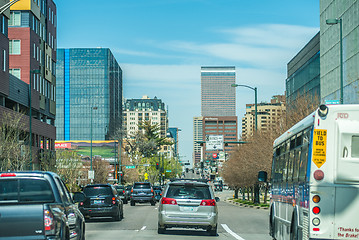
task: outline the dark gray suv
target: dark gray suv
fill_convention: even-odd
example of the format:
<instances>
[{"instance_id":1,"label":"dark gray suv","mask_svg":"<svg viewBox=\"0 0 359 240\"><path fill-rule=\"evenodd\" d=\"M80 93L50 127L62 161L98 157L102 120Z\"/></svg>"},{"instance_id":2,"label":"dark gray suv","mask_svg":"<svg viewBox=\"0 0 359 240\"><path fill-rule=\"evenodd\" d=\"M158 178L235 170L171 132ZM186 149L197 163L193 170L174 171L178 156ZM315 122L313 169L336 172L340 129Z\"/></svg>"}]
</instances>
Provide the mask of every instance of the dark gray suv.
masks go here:
<instances>
[{"instance_id":1,"label":"dark gray suv","mask_svg":"<svg viewBox=\"0 0 359 240\"><path fill-rule=\"evenodd\" d=\"M154 206L156 202L153 188L150 182L135 182L133 185L131 190L130 201L131 206L135 206L135 204L136 202L141 203L150 202L152 206Z\"/></svg>"}]
</instances>

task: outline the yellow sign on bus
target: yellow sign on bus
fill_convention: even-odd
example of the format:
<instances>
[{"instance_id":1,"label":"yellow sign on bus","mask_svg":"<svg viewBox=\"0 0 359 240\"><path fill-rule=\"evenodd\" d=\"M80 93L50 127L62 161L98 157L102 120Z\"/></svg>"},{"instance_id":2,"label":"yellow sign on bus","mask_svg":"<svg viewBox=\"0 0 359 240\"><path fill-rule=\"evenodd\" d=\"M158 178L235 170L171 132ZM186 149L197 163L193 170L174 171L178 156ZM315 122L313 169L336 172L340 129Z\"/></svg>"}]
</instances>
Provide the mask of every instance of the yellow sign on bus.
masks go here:
<instances>
[{"instance_id":1,"label":"yellow sign on bus","mask_svg":"<svg viewBox=\"0 0 359 240\"><path fill-rule=\"evenodd\" d=\"M326 155L327 135L327 130L317 129L314 130L313 143L313 151L312 160L319 169L326 161Z\"/></svg>"}]
</instances>

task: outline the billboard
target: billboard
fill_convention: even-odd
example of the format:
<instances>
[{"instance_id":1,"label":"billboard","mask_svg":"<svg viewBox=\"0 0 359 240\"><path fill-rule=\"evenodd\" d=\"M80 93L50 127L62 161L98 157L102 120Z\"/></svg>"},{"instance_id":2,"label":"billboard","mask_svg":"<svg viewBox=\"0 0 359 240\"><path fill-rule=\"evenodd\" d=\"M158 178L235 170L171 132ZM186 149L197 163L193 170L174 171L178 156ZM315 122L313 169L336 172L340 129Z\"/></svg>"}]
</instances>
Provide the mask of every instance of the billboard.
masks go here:
<instances>
[{"instance_id":1,"label":"billboard","mask_svg":"<svg viewBox=\"0 0 359 240\"><path fill-rule=\"evenodd\" d=\"M206 151L223 151L224 147L224 139L223 135L206 135Z\"/></svg>"}]
</instances>

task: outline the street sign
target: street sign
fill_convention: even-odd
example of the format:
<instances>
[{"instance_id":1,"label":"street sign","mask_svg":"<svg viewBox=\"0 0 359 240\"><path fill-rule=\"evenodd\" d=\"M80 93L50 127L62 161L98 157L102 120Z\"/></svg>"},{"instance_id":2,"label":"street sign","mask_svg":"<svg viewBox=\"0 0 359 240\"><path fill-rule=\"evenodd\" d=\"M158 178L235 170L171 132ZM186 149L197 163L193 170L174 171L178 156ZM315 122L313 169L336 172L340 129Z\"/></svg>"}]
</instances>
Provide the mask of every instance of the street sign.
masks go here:
<instances>
[{"instance_id":1,"label":"street sign","mask_svg":"<svg viewBox=\"0 0 359 240\"><path fill-rule=\"evenodd\" d=\"M149 180L148 179L149 174L147 173L144 174L145 180Z\"/></svg>"},{"instance_id":2,"label":"street sign","mask_svg":"<svg viewBox=\"0 0 359 240\"><path fill-rule=\"evenodd\" d=\"M223 146L224 140L223 135L206 135L206 151L221 151L223 150Z\"/></svg>"},{"instance_id":3,"label":"street sign","mask_svg":"<svg viewBox=\"0 0 359 240\"><path fill-rule=\"evenodd\" d=\"M329 104L327 105L332 104L338 104L341 102L338 100L325 100L325 104Z\"/></svg>"},{"instance_id":4,"label":"street sign","mask_svg":"<svg viewBox=\"0 0 359 240\"><path fill-rule=\"evenodd\" d=\"M88 179L94 179L94 170L88 170Z\"/></svg>"},{"instance_id":5,"label":"street sign","mask_svg":"<svg viewBox=\"0 0 359 240\"><path fill-rule=\"evenodd\" d=\"M151 165L149 164L143 164L144 167L149 167Z\"/></svg>"},{"instance_id":6,"label":"street sign","mask_svg":"<svg viewBox=\"0 0 359 240\"><path fill-rule=\"evenodd\" d=\"M169 172L173 172L170 170L166 170L166 172L171 173Z\"/></svg>"},{"instance_id":7,"label":"street sign","mask_svg":"<svg viewBox=\"0 0 359 240\"><path fill-rule=\"evenodd\" d=\"M126 169L135 169L137 167L134 165L130 166L126 166Z\"/></svg>"}]
</instances>

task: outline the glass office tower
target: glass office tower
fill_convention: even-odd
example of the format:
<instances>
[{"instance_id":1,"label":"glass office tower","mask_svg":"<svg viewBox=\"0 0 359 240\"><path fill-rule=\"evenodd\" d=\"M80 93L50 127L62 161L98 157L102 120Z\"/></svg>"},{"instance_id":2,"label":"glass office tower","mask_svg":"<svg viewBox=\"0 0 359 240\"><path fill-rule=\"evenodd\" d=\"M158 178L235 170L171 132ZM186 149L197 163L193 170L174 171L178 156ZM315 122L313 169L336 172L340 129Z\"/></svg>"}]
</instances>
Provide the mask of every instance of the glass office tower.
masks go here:
<instances>
[{"instance_id":1,"label":"glass office tower","mask_svg":"<svg viewBox=\"0 0 359 240\"><path fill-rule=\"evenodd\" d=\"M91 140L91 127L93 140L109 140L113 139L113 135L122 125L122 70L110 50L106 48L101 48L79 49L75 48L73 49L57 49L57 66L56 75L57 79L56 98L56 117L57 139L66 141L73 140Z\"/></svg>"}]
</instances>

